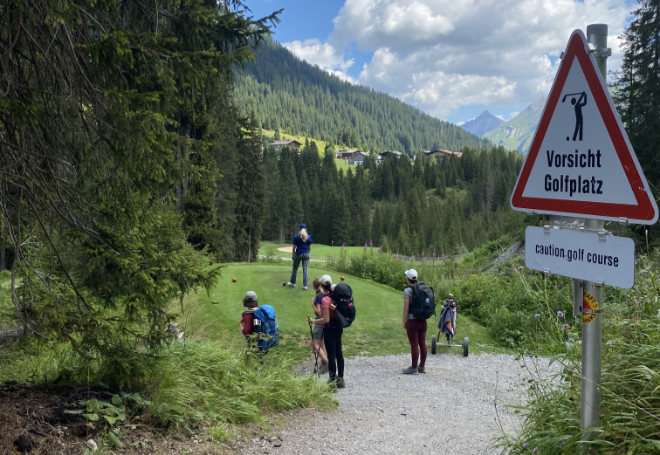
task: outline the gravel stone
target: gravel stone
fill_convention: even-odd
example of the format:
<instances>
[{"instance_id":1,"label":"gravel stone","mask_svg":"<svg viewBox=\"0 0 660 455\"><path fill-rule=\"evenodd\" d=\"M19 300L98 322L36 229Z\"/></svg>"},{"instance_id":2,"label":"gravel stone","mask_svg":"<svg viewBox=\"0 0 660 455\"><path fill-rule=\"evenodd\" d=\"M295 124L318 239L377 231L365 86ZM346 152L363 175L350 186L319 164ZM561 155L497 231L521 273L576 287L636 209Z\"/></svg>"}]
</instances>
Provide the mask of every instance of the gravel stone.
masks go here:
<instances>
[{"instance_id":1,"label":"gravel stone","mask_svg":"<svg viewBox=\"0 0 660 455\"><path fill-rule=\"evenodd\" d=\"M493 446L494 439L504 433L513 434L520 428L523 418L511 407L526 404L528 384L543 378L549 378L554 369L545 358L516 357L511 355L495 354L462 355L449 352L432 355L429 350L425 374L405 375L401 371L410 364L410 355L395 355L379 357L359 357L346 359L345 374L346 387L335 392L340 408L330 411L303 409L284 413L281 423L273 431L274 436L252 440L241 450L242 454L282 454L291 455L314 454L409 454L450 453L454 455L480 455L501 453L502 450Z\"/></svg>"}]
</instances>

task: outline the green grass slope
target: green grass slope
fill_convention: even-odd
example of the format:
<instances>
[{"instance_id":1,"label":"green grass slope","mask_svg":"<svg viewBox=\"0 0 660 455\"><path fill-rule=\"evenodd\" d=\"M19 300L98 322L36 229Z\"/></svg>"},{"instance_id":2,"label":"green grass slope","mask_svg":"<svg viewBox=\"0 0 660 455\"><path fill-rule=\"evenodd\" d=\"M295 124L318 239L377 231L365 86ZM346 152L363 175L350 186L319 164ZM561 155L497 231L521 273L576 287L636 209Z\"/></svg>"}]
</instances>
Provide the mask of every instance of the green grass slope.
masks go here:
<instances>
[{"instance_id":1,"label":"green grass slope","mask_svg":"<svg viewBox=\"0 0 660 455\"><path fill-rule=\"evenodd\" d=\"M239 321L243 309L242 298L247 289L257 292L260 304L270 304L276 309L280 331L280 350L286 350L299 359L305 358L310 352L309 346L310 334L306 319L312 312L313 289L302 290L302 273L300 269L296 288L283 287L282 282L288 280L291 268L290 263L241 263L225 265L222 279L208 294L200 293L197 299L192 299L186 304L182 327L187 336L219 343L240 351L246 346L239 328ZM402 273L401 289L396 289L345 274L346 281L353 289L357 312L355 323L344 331L344 351L346 356L369 356L405 353L409 351L408 341L402 325L402 290L404 286ZM459 311L457 326L457 339L470 338L470 352L479 352L479 345L492 345L485 328L462 316ZM340 273L325 268L323 263L310 263L310 279L329 272L335 282L339 282ZM428 342L436 332L437 316L429 320Z\"/></svg>"}]
</instances>

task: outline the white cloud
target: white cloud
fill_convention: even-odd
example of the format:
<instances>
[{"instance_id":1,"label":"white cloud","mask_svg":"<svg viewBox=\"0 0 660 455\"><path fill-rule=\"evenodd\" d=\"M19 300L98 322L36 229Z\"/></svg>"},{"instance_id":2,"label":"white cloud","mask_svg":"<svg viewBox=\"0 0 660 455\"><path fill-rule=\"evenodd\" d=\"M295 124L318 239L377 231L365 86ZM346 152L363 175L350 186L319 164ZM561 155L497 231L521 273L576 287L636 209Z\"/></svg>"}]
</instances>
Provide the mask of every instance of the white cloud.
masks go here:
<instances>
[{"instance_id":1,"label":"white cloud","mask_svg":"<svg viewBox=\"0 0 660 455\"><path fill-rule=\"evenodd\" d=\"M608 44L614 55L608 62L609 69L619 67L621 59L618 37L624 30L627 16L634 6L635 0L471 0L347 0L334 21L335 28L328 43L310 41L286 44L296 55L323 68L346 73L354 62L342 58L343 51L353 43L361 52L374 55L363 66L358 82L393 95L440 118L446 118L461 107L473 104L517 106L530 103L548 92L557 68L559 55L564 49L571 32L578 28L585 30L588 23L606 23L610 26Z\"/></svg>"},{"instance_id":2,"label":"white cloud","mask_svg":"<svg viewBox=\"0 0 660 455\"><path fill-rule=\"evenodd\" d=\"M348 82L355 83L358 82L347 74L348 69L354 64L354 60L345 60L335 47L328 43L322 43L317 39L310 39L302 42L298 40L282 44L290 51L299 58L313 65L317 65L322 69Z\"/></svg>"}]
</instances>

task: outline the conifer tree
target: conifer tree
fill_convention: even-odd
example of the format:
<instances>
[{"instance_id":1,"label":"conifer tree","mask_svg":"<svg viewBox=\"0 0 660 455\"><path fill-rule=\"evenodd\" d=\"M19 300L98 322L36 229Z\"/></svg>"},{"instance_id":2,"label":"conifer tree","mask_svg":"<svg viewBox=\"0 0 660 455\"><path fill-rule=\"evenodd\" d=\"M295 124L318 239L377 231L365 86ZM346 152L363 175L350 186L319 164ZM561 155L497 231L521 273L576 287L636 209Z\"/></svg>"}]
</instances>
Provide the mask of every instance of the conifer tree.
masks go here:
<instances>
[{"instance_id":1,"label":"conifer tree","mask_svg":"<svg viewBox=\"0 0 660 455\"><path fill-rule=\"evenodd\" d=\"M617 106L632 145L649 183L657 194L659 190L660 178L660 156L657 152L657 146L660 141L660 0L639 0L639 8L633 12L634 18L623 35L624 40L623 51L623 63L615 94Z\"/></svg>"},{"instance_id":2,"label":"conifer tree","mask_svg":"<svg viewBox=\"0 0 660 455\"><path fill-rule=\"evenodd\" d=\"M139 380L144 364L169 335L163 330L172 319L171 303L199 285L210 286L218 273L203 254L194 251L185 240L181 210L185 203L183 196L193 188L200 196L188 199L195 212L185 225L195 227L194 234L212 238L214 201L226 195L217 193L214 180L224 170L216 152L221 135L215 115L228 103L230 65L249 56L249 44L268 31L265 22L247 20L230 7L240 8L241 2L92 2L19 0L0 3L0 52L3 56L0 111L0 209L5 223L0 238L8 240L13 253L13 302L16 316L28 332L70 343L82 358L101 365L109 385L117 386ZM228 116L224 130L238 138L235 117Z\"/></svg>"},{"instance_id":3,"label":"conifer tree","mask_svg":"<svg viewBox=\"0 0 660 455\"><path fill-rule=\"evenodd\" d=\"M238 152L239 168L236 191L238 195L235 212L236 220L234 237L237 247L233 260L251 262L257 259L262 234L264 219L265 179L263 162L259 145L257 141L256 126L253 119L246 127L248 133L239 144Z\"/></svg>"}]
</instances>

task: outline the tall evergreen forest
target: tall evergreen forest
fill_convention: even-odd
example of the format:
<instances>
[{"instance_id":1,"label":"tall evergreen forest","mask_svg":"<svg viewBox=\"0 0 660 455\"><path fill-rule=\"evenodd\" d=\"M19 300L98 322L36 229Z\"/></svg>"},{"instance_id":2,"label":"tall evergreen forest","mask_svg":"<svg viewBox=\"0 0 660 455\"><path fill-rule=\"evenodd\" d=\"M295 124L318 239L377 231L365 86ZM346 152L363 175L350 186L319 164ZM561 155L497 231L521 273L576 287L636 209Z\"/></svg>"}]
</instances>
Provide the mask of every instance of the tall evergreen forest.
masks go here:
<instances>
[{"instance_id":1,"label":"tall evergreen forest","mask_svg":"<svg viewBox=\"0 0 660 455\"><path fill-rule=\"evenodd\" d=\"M462 158L424 158L422 154L415 160L393 156L378 163L372 155L361 165L338 171L332 146L320 157L316 142L308 142L301 152L287 149L280 151L267 149L264 155L264 167L266 176L264 238L288 243L300 222L306 222L315 242L338 245L374 245L389 251L409 255L436 255L461 253L508 233L520 232L526 216L509 208L509 198L522 162L522 155L509 153L500 147L482 150L465 148Z\"/></svg>"}]
</instances>

